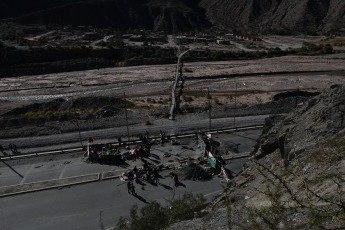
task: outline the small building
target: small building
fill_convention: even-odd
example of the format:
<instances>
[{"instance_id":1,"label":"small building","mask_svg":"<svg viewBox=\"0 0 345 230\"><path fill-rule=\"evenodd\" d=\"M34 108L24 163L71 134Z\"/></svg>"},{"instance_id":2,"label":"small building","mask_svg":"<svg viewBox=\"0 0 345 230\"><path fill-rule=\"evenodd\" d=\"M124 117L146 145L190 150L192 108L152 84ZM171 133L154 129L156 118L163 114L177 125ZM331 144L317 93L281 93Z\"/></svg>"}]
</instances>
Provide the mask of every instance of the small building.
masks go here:
<instances>
[{"instance_id":1,"label":"small building","mask_svg":"<svg viewBox=\"0 0 345 230\"><path fill-rule=\"evenodd\" d=\"M176 39L176 43L179 44L188 44L189 42L188 38L185 36L178 36L174 39Z\"/></svg>"},{"instance_id":2,"label":"small building","mask_svg":"<svg viewBox=\"0 0 345 230\"><path fill-rule=\"evenodd\" d=\"M129 39L130 41L139 42L143 42L144 38L143 35L132 35Z\"/></svg>"},{"instance_id":3,"label":"small building","mask_svg":"<svg viewBox=\"0 0 345 230\"><path fill-rule=\"evenodd\" d=\"M245 40L250 41L262 41L262 39L260 38L247 35L236 35L236 38Z\"/></svg>"},{"instance_id":4,"label":"small building","mask_svg":"<svg viewBox=\"0 0 345 230\"><path fill-rule=\"evenodd\" d=\"M123 34L122 37L124 39L128 39L134 35L132 34Z\"/></svg>"},{"instance_id":5,"label":"small building","mask_svg":"<svg viewBox=\"0 0 345 230\"><path fill-rule=\"evenodd\" d=\"M221 39L217 40L217 44L224 45L231 45L231 44L230 40L226 40Z\"/></svg>"}]
</instances>

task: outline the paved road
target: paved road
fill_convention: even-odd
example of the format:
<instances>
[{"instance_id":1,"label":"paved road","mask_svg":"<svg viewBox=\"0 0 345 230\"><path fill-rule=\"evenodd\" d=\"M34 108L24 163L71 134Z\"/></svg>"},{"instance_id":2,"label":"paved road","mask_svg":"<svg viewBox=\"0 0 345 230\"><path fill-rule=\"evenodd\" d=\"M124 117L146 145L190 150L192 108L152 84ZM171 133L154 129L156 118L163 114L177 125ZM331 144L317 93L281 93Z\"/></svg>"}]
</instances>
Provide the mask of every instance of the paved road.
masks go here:
<instances>
[{"instance_id":1,"label":"paved road","mask_svg":"<svg viewBox=\"0 0 345 230\"><path fill-rule=\"evenodd\" d=\"M26 194L10 197L0 198L0 229L12 230L16 229L37 230L43 229L88 230L100 229L100 212L102 212L103 222L106 229L115 225L119 217L128 215L130 207L136 204L141 208L146 202L155 201L163 202L173 196L174 191L176 196L189 191L199 193L203 193L207 198L211 198L223 191L223 185L220 178L216 177L212 180L207 182L182 181L185 187L181 186L177 188L173 188L173 180L169 177L160 180L163 185L157 186L147 184L142 188L137 185L136 188L139 198L132 196L127 193L126 185L121 183L119 179L70 187L59 190L57 189ZM240 171L246 159L239 159L226 166L236 173Z\"/></svg>"},{"instance_id":2,"label":"paved road","mask_svg":"<svg viewBox=\"0 0 345 230\"><path fill-rule=\"evenodd\" d=\"M28 149L21 152L40 151L36 149L39 147L45 146L44 150L73 147L81 147L79 132L77 132L60 135L56 135L10 139L5 139L0 141L3 146L8 146L8 143L15 143L19 149L27 148ZM130 127L130 135L133 136L140 133L144 134L146 129L151 134L158 135L160 130L164 130L167 135L193 131L204 130L209 129L209 120L205 119L195 120L187 122L182 118L178 118L175 120L170 120L166 119L155 122L155 125L150 126L138 125ZM99 141L102 140L105 142L115 142L119 136L128 134L126 127L117 127L109 129L86 131L80 133L83 141L83 145L87 144L88 137L92 137ZM236 126L243 126L259 124L263 124L264 120L269 115L262 115L258 116L236 117ZM212 129L216 129L228 127L233 127L233 118L220 118L218 119L212 119Z\"/></svg>"},{"instance_id":3,"label":"paved road","mask_svg":"<svg viewBox=\"0 0 345 230\"><path fill-rule=\"evenodd\" d=\"M0 162L0 186L18 185L41 181L53 180L97 173L112 172L119 172L124 170L123 166L94 164L86 162L86 160L83 156L83 152L75 152L73 153L35 157L12 160L6 160L6 164L12 167L12 169ZM164 144L164 146L158 145L152 146L151 152L153 156L145 160L153 164L170 164L170 161L182 160L189 157L195 159L200 157L200 150L196 145L194 137L180 139L177 141L184 144L178 145L172 145L169 143ZM222 152L227 153L231 151L231 146L238 146L237 153L233 152L235 158L238 154L249 153L256 142L255 140L261 133L260 129L237 132L225 133L213 135L213 138L221 143ZM135 161L128 161L128 167L141 167L143 163L139 160ZM193 147L194 150L182 148L182 145ZM171 153L172 157L164 157L163 153ZM121 153L129 150L120 149ZM134 148L134 144L130 147ZM22 176L21 178L18 174Z\"/></svg>"},{"instance_id":4,"label":"paved road","mask_svg":"<svg viewBox=\"0 0 345 230\"><path fill-rule=\"evenodd\" d=\"M189 191L205 194L210 199L224 190L221 179L217 177L210 181L204 182L182 181L187 187L172 188L173 182L171 178L160 179L163 185L157 186L147 184L142 188L137 185L137 191L140 197L133 197L127 193L126 185L118 179L68 187L61 189L55 189L0 198L0 229L98 229L100 225L99 219L101 210L103 214L103 222L106 228L114 226L120 216L127 216L132 205L137 204L141 207L147 202L155 200L163 202L174 194L179 195ZM83 163L80 159L81 155L75 154L74 158L68 155L49 157L24 159L7 162L25 176L20 178L4 165L0 169L1 175L0 179L3 185L28 183L33 181L54 179L94 172L116 170L120 167ZM239 151L244 152L249 151L250 147L254 145L255 139L261 132L260 130L250 130L234 133L213 135L223 145L240 144ZM179 146L166 145L162 146L156 146L157 150L152 149L155 154L160 155L164 152L178 153L182 157L192 156L198 153L197 149L193 151L185 151ZM235 175L241 170L246 159L236 159L226 166ZM191 145L195 142L192 137L189 143L184 139L185 145Z\"/></svg>"}]
</instances>

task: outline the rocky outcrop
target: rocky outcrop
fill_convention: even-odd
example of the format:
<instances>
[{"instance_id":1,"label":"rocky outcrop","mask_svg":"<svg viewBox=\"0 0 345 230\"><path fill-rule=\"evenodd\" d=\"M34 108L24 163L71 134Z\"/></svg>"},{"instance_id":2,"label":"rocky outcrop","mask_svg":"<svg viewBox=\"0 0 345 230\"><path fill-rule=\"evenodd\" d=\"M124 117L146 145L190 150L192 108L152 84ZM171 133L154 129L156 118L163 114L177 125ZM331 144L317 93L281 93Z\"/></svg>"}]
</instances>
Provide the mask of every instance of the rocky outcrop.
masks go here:
<instances>
[{"instance_id":1,"label":"rocky outcrop","mask_svg":"<svg viewBox=\"0 0 345 230\"><path fill-rule=\"evenodd\" d=\"M345 197L342 191L345 187L345 182L342 178L345 173L345 142L344 138L345 130L344 118L345 114L345 85L337 85L317 96L313 97L304 104L285 116L273 116L267 119L262 134L258 140L251 157L244 166L241 174L230 182L226 191L212 202L207 209L209 213L204 217L175 224L168 229L172 230L179 229L229 229L229 223L233 224L231 229L251 229L255 224L260 225L264 230L275 216L281 215L277 223L277 228L299 226L297 229L314 229L313 221L308 216L311 212L318 217L317 229L320 225L326 229L336 229L343 225L333 216L338 214L331 214L329 219L317 214L321 209L336 213L342 213L343 207L339 202L343 202ZM277 206L273 205L277 198L281 203ZM264 221L263 217L268 217Z\"/></svg>"},{"instance_id":2,"label":"rocky outcrop","mask_svg":"<svg viewBox=\"0 0 345 230\"><path fill-rule=\"evenodd\" d=\"M340 0L279 0L249 0L245 1L239 0L234 0L230 1L224 0L202 0L200 5L207 9L207 15L211 22L221 27L231 29L239 29L244 33L251 31L255 31L260 32L264 31L268 32L272 31L284 33L307 32L314 33L315 31L322 32L326 32L342 28L345 22L344 16L345 8L345 2Z\"/></svg>"},{"instance_id":3,"label":"rocky outcrop","mask_svg":"<svg viewBox=\"0 0 345 230\"><path fill-rule=\"evenodd\" d=\"M199 0L188 1L182 0L169 1L147 0L117 0L95 1L86 0L82 1L66 1L57 2L49 4L50 8L28 7L32 10L25 11L20 16L16 11L17 5L8 4L7 7L14 11L13 15L18 15L13 20L16 22L27 24L55 24L62 25L91 26L104 28L107 27L112 27L119 30L138 29L163 30L172 32L196 30L201 30L210 27L211 25L205 16L205 10L197 5ZM27 4L25 0L23 4ZM47 6L47 3L42 4Z\"/></svg>"},{"instance_id":4,"label":"rocky outcrop","mask_svg":"<svg viewBox=\"0 0 345 230\"><path fill-rule=\"evenodd\" d=\"M318 144L334 137L334 135L344 130L345 125L344 121L345 111L345 86L338 86L318 96L312 98L295 111L283 117L277 116L271 117L266 120L266 124L263 132L261 136L258 140L255 149L252 154L258 159L273 152L279 148L282 155L289 159L294 154L299 154L303 152L312 150L316 148Z\"/></svg>"}]
</instances>

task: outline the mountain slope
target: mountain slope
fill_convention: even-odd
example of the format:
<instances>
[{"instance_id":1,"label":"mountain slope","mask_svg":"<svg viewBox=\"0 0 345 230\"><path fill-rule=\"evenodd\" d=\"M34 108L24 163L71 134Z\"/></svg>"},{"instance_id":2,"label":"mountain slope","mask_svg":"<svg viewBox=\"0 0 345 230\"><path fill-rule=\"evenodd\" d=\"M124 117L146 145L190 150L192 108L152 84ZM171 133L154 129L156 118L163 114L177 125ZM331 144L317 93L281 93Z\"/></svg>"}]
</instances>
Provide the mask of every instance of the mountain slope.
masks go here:
<instances>
[{"instance_id":1,"label":"mountain slope","mask_svg":"<svg viewBox=\"0 0 345 230\"><path fill-rule=\"evenodd\" d=\"M200 5L207 10L207 15L213 24L217 25L224 28L240 29L245 30L247 29L259 31L280 30L285 30L301 32L314 32L319 31L326 32L335 29L339 29L345 27L345 2L340 0L245 0L202 0Z\"/></svg>"},{"instance_id":2,"label":"mountain slope","mask_svg":"<svg viewBox=\"0 0 345 230\"><path fill-rule=\"evenodd\" d=\"M114 0L82 1L74 2L71 0L70 3L57 5L53 7L33 12L16 18L15 21L20 23L43 24L78 25L89 25L97 27L112 27L123 30L132 29L148 29L172 31L200 30L209 27L211 24L205 19L205 10L198 6L198 0L191 1L181 0L171 0L167 1L155 0Z\"/></svg>"},{"instance_id":3,"label":"mountain slope","mask_svg":"<svg viewBox=\"0 0 345 230\"><path fill-rule=\"evenodd\" d=\"M49 1L39 0L2 0L0 4L0 19L8 19L23 23L55 24L68 25L88 25L100 27L107 27L111 26L120 29L148 29L174 31L189 31L202 30L210 27L211 23L215 26L227 29L239 29L244 33L255 32L260 33L264 32L313 33L323 33L335 30L345 29L345 1L341 0L65 0L53 0Z\"/></svg>"},{"instance_id":4,"label":"mountain slope","mask_svg":"<svg viewBox=\"0 0 345 230\"><path fill-rule=\"evenodd\" d=\"M343 229L345 220L344 204L345 200L345 103L345 85L337 85L317 96L313 97L301 106L287 115L274 116L267 118L264 128L250 159L246 162L241 173L228 184L227 190L216 199L207 209L208 213L205 217L179 223L172 226L168 230L195 229L229 229L229 222L233 229L255 229L255 226L260 226L260 229Z\"/></svg>"}]
</instances>

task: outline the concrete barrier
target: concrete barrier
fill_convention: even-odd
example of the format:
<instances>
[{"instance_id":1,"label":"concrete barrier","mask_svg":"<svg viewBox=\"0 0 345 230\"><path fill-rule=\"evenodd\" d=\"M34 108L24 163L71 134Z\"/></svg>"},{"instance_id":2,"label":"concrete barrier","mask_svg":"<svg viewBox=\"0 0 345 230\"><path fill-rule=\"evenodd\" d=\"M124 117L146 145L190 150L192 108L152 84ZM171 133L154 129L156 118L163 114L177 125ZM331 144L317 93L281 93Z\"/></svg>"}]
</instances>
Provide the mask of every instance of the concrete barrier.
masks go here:
<instances>
[{"instance_id":1,"label":"concrete barrier","mask_svg":"<svg viewBox=\"0 0 345 230\"><path fill-rule=\"evenodd\" d=\"M98 181L100 180L100 173L95 173L97 174L93 174L71 177L61 179L57 179L46 181L42 181L30 183L28 183L20 185L16 185L0 187L0 197L2 197L20 194L25 193L45 190L62 187L73 185L88 183Z\"/></svg>"}]
</instances>

